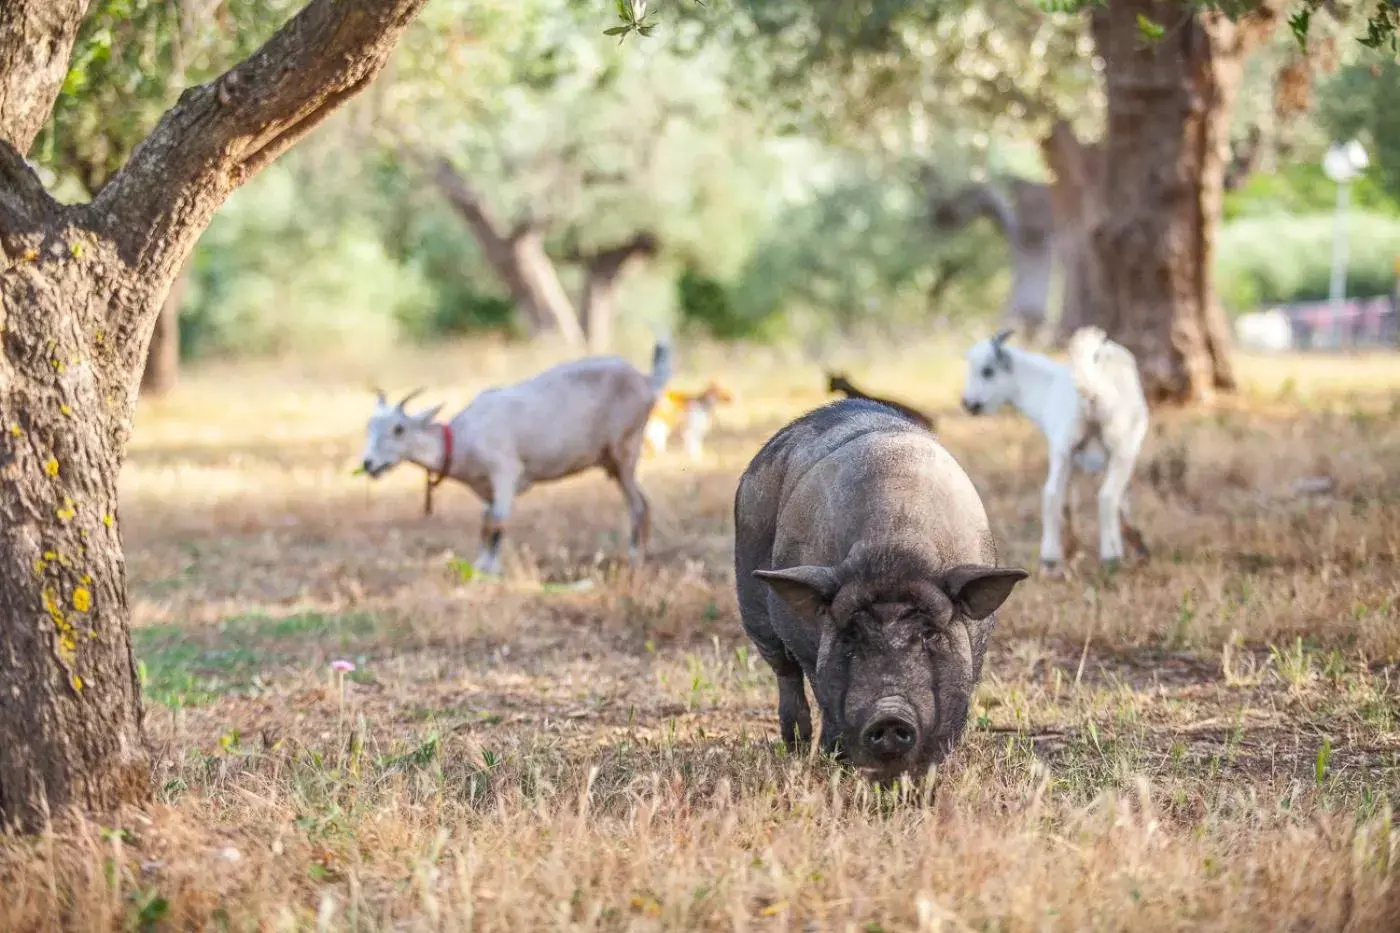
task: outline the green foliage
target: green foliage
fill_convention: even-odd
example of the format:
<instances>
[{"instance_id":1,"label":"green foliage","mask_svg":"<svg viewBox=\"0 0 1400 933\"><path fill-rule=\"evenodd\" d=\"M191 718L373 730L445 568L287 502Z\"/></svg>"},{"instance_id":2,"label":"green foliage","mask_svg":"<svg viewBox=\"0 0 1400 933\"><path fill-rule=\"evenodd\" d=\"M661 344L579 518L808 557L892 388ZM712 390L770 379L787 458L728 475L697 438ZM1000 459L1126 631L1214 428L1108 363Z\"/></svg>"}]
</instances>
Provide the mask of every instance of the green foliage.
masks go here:
<instances>
[{"instance_id":1,"label":"green foliage","mask_svg":"<svg viewBox=\"0 0 1400 933\"><path fill-rule=\"evenodd\" d=\"M415 269L429 290L423 301L397 303L394 317L404 337L428 343L436 338L491 331L511 331L517 324L514 305L480 256L476 245L459 219L391 157L371 153L366 173L367 187L375 193L360 202L380 236L387 252L398 264Z\"/></svg>"},{"instance_id":2,"label":"green foliage","mask_svg":"<svg viewBox=\"0 0 1400 933\"><path fill-rule=\"evenodd\" d=\"M299 162L284 159L232 196L199 243L190 294L182 316L182 340L189 355L232 355L322 351L350 345L373 346L394 341L399 321L434 301L431 288L418 264L398 262L384 247L379 231L365 214L325 217L322 204L331 196L311 179L298 177Z\"/></svg>"},{"instance_id":3,"label":"green foliage","mask_svg":"<svg viewBox=\"0 0 1400 933\"><path fill-rule=\"evenodd\" d=\"M37 160L62 177L73 177L91 194L126 161L132 149L147 135L185 86L207 80L245 57L301 5L293 0L227 0L218 4L183 3L170 0L98 0L81 25L69 69L49 123L37 144Z\"/></svg>"},{"instance_id":4,"label":"green foliage","mask_svg":"<svg viewBox=\"0 0 1400 933\"><path fill-rule=\"evenodd\" d=\"M755 77L767 102L777 98L795 125L850 146L875 149L912 144L918 146L954 131L998 131L1043 122L1052 114L1073 120L1095 117L1102 102L1083 18L1048 16L1034 0L1013 0L991 7L968 0L878 0L857 5L844 0L817 0L802 4L743 0L735 5L749 22L735 41L735 53Z\"/></svg>"},{"instance_id":5,"label":"green foliage","mask_svg":"<svg viewBox=\"0 0 1400 933\"><path fill-rule=\"evenodd\" d=\"M1333 220L1331 213L1296 216L1250 216L1225 225L1218 236L1216 270L1218 291L1224 304L1233 311L1247 311L1272 304L1326 299L1329 290ZM1347 293L1356 297L1389 294L1395 283L1394 263L1400 255L1400 217L1362 212L1349 213Z\"/></svg>"},{"instance_id":6,"label":"green foliage","mask_svg":"<svg viewBox=\"0 0 1400 933\"><path fill-rule=\"evenodd\" d=\"M1374 50L1387 49L1393 53L1400 53L1400 10L1394 0L1376 0L1375 8L1366 18L1362 34L1356 38L1361 45ZM1313 14L1327 5L1327 0L1299 0L1297 8L1290 16L1288 22L1292 33L1299 47L1306 50ZM1237 18L1258 7L1257 0L1182 0L1183 10L1191 8L1217 10L1232 18ZM1094 6L1106 7L1111 0L1040 0L1040 7L1047 12L1075 14ZM1137 18L1140 36L1147 42L1159 41L1166 33L1166 27L1139 14Z\"/></svg>"},{"instance_id":7,"label":"green foliage","mask_svg":"<svg viewBox=\"0 0 1400 933\"><path fill-rule=\"evenodd\" d=\"M856 170L823 193L780 214L729 292L735 317L753 322L794 316L815 319L817 329L848 329L869 321L891 326L924 321L934 314L956 316L996 307L1008 258L999 235L982 223L957 236L938 237L929 227L922 191L910 183Z\"/></svg>"},{"instance_id":8,"label":"green foliage","mask_svg":"<svg viewBox=\"0 0 1400 933\"><path fill-rule=\"evenodd\" d=\"M1318 92L1318 119L1334 139L1360 138L1366 146L1372 163L1367 176L1385 189L1393 200L1400 201L1400 105L1400 62L1360 61L1344 67L1322 84Z\"/></svg>"},{"instance_id":9,"label":"green foliage","mask_svg":"<svg viewBox=\"0 0 1400 933\"><path fill-rule=\"evenodd\" d=\"M1337 198L1337 185L1323 174L1320 164L1312 162L1290 164L1276 172L1256 172L1239 188L1225 194L1223 215L1226 222L1247 217L1321 213L1333 209ZM1349 197L1352 206L1370 213L1400 216L1400 201L1380 185L1375 177L1367 175L1352 183Z\"/></svg>"},{"instance_id":10,"label":"green foliage","mask_svg":"<svg viewBox=\"0 0 1400 933\"><path fill-rule=\"evenodd\" d=\"M691 267L686 267L677 280L677 299L683 323L721 340L760 339L764 336L764 325L771 318L748 319L738 313L725 283Z\"/></svg>"}]
</instances>

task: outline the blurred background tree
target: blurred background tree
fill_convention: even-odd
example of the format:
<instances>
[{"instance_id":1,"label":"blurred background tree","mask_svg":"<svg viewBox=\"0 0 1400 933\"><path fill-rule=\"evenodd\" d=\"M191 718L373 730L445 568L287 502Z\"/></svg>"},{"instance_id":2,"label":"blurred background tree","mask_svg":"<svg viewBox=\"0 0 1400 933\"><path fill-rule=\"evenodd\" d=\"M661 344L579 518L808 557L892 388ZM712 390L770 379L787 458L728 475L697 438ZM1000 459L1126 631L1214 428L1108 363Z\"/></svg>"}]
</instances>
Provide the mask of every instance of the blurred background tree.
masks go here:
<instances>
[{"instance_id":1,"label":"blurred background tree","mask_svg":"<svg viewBox=\"0 0 1400 933\"><path fill-rule=\"evenodd\" d=\"M1227 377L1162 340L1162 318L1188 312L1199 325L1211 303L1229 313L1325 295L1334 186L1321 175L1320 157L1332 140L1357 136L1373 155L1373 170L1353 187L1352 290L1383 291L1400 225L1400 113L1394 106L1400 67L1353 41L1364 20L1313 16L1306 54L1276 10L1232 80L1235 105L1217 120L1219 217L1180 220L1212 246L1189 310L1130 294L1103 276L1102 260L1124 234L1106 228L1105 198L1148 211L1121 146L1106 174L1103 141L1111 136L1109 60L1128 61L1150 45L1139 21L1205 29L1183 3L1109 4L1132 12L1132 36L1095 33L1090 15L1018 0L997 8L959 0L702 4L675 0L647 13L650 37L603 35L616 12L595 0L438 0L412 28L388 73L362 98L230 199L202 240L169 304L183 308L178 342L171 311L150 355L150 392L167 383L179 358L366 351L397 341L432 341L491 331L519 340L545 335L601 347L672 324L719 340L838 340L861 331L888 336L1010 316L1025 320L1025 284L1040 273L1020 247L1038 235L1033 218L956 208L973 194L1047 209L1053 272L1030 291L1061 337L1082 321L1106 322L1156 364L1163 395ZM232 61L300 5L294 0L103 0L89 16L61 103L35 155L72 199L96 190L179 90ZM1134 306L1143 321L1113 317Z\"/></svg>"}]
</instances>

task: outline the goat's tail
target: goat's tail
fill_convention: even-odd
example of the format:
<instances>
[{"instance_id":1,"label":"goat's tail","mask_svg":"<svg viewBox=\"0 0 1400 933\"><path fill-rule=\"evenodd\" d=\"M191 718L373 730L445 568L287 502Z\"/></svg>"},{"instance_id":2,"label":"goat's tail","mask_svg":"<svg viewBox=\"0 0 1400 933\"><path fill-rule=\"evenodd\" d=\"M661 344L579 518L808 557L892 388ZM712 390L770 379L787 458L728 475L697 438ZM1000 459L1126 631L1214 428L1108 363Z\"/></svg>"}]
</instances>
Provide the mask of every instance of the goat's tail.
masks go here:
<instances>
[{"instance_id":1,"label":"goat's tail","mask_svg":"<svg viewBox=\"0 0 1400 933\"><path fill-rule=\"evenodd\" d=\"M672 375L672 351L670 339L666 337L658 337L654 350L650 383L653 393L658 396Z\"/></svg>"},{"instance_id":2,"label":"goat's tail","mask_svg":"<svg viewBox=\"0 0 1400 933\"><path fill-rule=\"evenodd\" d=\"M1080 396L1093 405L1113 405L1117 402L1135 398L1145 406L1147 401L1142 394L1142 380L1133 351L1111 339L1100 328L1079 328L1070 339L1070 369L1074 375L1074 385Z\"/></svg>"},{"instance_id":3,"label":"goat's tail","mask_svg":"<svg viewBox=\"0 0 1400 933\"><path fill-rule=\"evenodd\" d=\"M1099 327L1084 327L1075 331L1069 343L1069 358L1076 387L1082 396L1090 400L1098 400L1111 391L1100 365L1099 354L1107 342L1107 334Z\"/></svg>"}]
</instances>

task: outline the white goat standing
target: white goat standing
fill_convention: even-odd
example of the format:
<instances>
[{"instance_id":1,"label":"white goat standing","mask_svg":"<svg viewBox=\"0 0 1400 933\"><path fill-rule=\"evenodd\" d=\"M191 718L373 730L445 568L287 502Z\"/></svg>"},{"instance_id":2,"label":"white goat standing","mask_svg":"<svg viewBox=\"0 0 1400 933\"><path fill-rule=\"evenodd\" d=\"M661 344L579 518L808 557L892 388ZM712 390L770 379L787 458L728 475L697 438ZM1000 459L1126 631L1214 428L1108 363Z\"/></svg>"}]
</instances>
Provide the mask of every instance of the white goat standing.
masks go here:
<instances>
[{"instance_id":1,"label":"white goat standing","mask_svg":"<svg viewBox=\"0 0 1400 933\"><path fill-rule=\"evenodd\" d=\"M644 558L650 531L649 506L635 475L648 415L672 368L668 342L657 342L650 377L617 356L590 357L561 364L519 383L485 390L447 424L433 423L441 404L413 415L404 406L420 389L390 407L381 391L369 423L362 469L374 479L404 460L468 485L486 504L481 530L481 547L473 566L484 573L500 573L500 541L515 498L535 484L563 478L599 466L620 486L629 510L631 525L629 560L636 565Z\"/></svg>"},{"instance_id":2,"label":"white goat standing","mask_svg":"<svg viewBox=\"0 0 1400 933\"><path fill-rule=\"evenodd\" d=\"M1044 573L1059 574L1065 555L1061 526L1070 524L1072 470L1104 473L1098 496L1098 517L1101 560L1108 564L1123 559L1125 535L1140 557L1147 553L1140 534L1131 524L1128 491L1135 463L1148 430L1148 408L1133 355L1096 327L1078 329L1070 341L1069 367L1041 355L1005 345L1012 331L1008 329L975 344L967 353L968 372L962 400L963 408L973 415L993 412L1008 402L1037 424L1049 443L1048 475L1043 489L1041 563Z\"/></svg>"}]
</instances>

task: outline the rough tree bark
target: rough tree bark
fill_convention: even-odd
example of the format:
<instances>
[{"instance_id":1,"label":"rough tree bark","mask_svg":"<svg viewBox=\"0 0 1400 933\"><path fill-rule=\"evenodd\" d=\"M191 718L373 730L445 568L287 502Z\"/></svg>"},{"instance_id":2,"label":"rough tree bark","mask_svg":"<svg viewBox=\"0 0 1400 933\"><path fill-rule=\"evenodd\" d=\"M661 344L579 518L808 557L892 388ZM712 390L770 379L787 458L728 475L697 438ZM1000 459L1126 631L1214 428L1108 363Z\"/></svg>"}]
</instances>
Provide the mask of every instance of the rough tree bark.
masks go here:
<instances>
[{"instance_id":1,"label":"rough tree bark","mask_svg":"<svg viewBox=\"0 0 1400 933\"><path fill-rule=\"evenodd\" d=\"M1177 0L1116 0L1093 11L1092 29L1097 49L1106 62L1107 113L1101 198L1105 206L1090 238L1105 283L1102 327L1135 352L1149 399L1183 401L1208 396L1213 388L1233 388L1228 328L1213 285L1213 239L1221 215L1230 111L1242 77L1244 57L1280 20L1284 0L1261 0L1256 9L1235 23L1219 13L1187 12ZM1168 27L1161 41L1144 43L1138 23L1144 18Z\"/></svg>"},{"instance_id":2,"label":"rough tree bark","mask_svg":"<svg viewBox=\"0 0 1400 933\"><path fill-rule=\"evenodd\" d=\"M1099 187L1102 181L1101 146L1080 142L1067 122L1059 120L1041 143L1042 154L1047 166L1055 177L1050 192L1055 228L1055 251L1062 273L1061 313L1056 326L1055 341L1062 345L1080 326L1104 319L1103 286L1091 240L1091 233L1099 221L1100 206Z\"/></svg>"},{"instance_id":3,"label":"rough tree bark","mask_svg":"<svg viewBox=\"0 0 1400 933\"><path fill-rule=\"evenodd\" d=\"M9 0L0 9L0 822L32 829L73 808L101 813L150 791L131 644L116 489L148 342L171 283L218 206L234 189L305 135L375 77L424 0L313 0L257 52L213 82L189 89L90 204L64 206L52 199L24 158L57 95L86 3L65 0Z\"/></svg>"},{"instance_id":4,"label":"rough tree bark","mask_svg":"<svg viewBox=\"0 0 1400 933\"><path fill-rule=\"evenodd\" d=\"M980 215L993 220L1006 239L1011 250L1012 270L1012 289L1003 311L1003 320L1008 325L1019 323L1031 331L1038 331L1046 320L1054 260L1055 220L1048 186L1011 178L1009 195L990 185L967 185L948 199L936 198L931 205L934 223L946 229L962 227Z\"/></svg>"},{"instance_id":5,"label":"rough tree bark","mask_svg":"<svg viewBox=\"0 0 1400 933\"><path fill-rule=\"evenodd\" d=\"M467 224L486 259L511 294L534 334L556 331L569 346L581 346L586 342L577 314L544 247L542 230L528 219L510 228L491 212L472 186L446 159L439 159L433 173L434 181L448 202Z\"/></svg>"},{"instance_id":6,"label":"rough tree bark","mask_svg":"<svg viewBox=\"0 0 1400 933\"><path fill-rule=\"evenodd\" d=\"M140 393L147 396L164 394L174 389L178 382L180 369L180 343L179 316L181 304L188 283L189 267L188 261L175 279L158 315L151 339L140 385Z\"/></svg>"},{"instance_id":7,"label":"rough tree bark","mask_svg":"<svg viewBox=\"0 0 1400 933\"><path fill-rule=\"evenodd\" d=\"M623 244L579 257L585 266L586 276L579 308L579 319L591 352L603 352L610 347L615 312L617 289L623 275L636 263L655 256L659 250L659 243L655 235L643 230Z\"/></svg>"}]
</instances>

